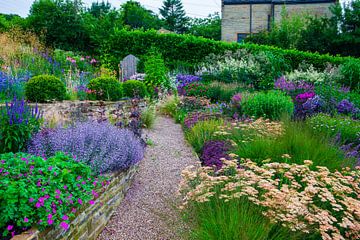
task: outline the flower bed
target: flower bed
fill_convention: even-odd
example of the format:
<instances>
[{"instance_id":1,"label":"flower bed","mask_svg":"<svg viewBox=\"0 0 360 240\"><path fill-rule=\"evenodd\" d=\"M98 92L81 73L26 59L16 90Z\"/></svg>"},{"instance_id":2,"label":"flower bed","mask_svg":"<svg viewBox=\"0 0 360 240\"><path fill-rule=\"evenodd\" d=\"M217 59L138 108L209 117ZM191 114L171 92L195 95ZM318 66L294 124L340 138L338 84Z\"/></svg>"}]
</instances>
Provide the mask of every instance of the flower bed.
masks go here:
<instances>
[{"instance_id":1,"label":"flower bed","mask_svg":"<svg viewBox=\"0 0 360 240\"><path fill-rule=\"evenodd\" d=\"M61 239L96 239L97 237L102 231L110 219L112 214L119 204L120 204L131 185L138 167L136 164L125 171L121 171L108 175L109 179L109 184L106 189L107 190L97 198L93 205L90 204L83 208L69 224L70 226L68 231L66 231L60 226L53 228L46 229L45 231L41 232L34 228L20 235L13 237L12 240L25 240L52 239L56 240Z\"/></svg>"}]
</instances>

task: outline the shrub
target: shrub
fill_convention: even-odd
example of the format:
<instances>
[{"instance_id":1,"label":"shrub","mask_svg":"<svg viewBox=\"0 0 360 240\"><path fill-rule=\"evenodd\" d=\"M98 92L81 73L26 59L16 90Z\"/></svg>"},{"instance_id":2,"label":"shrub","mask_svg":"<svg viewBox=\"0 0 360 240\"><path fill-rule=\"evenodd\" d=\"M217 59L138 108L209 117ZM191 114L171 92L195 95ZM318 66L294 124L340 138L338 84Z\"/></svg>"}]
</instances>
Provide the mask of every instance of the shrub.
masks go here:
<instances>
[{"instance_id":1,"label":"shrub","mask_svg":"<svg viewBox=\"0 0 360 240\"><path fill-rule=\"evenodd\" d=\"M196 110L200 110L210 105L210 101L208 99L200 97L186 96L184 97L182 97L181 100L179 107L184 110L188 112Z\"/></svg>"},{"instance_id":2,"label":"shrub","mask_svg":"<svg viewBox=\"0 0 360 240\"><path fill-rule=\"evenodd\" d=\"M111 35L106 44L103 44L100 50L103 56L110 56L107 63L111 64L114 70L118 68L118 59L122 59L129 54L133 54L142 59L152 47L157 48L164 57L165 61L169 67L173 68L179 65L190 66L194 69L198 65L202 63L210 54L221 55L228 51L235 51L239 49L245 49L252 54L256 54L262 52L266 52L272 55L271 59L280 62L280 71L285 72L289 66L293 69L297 69L299 65L304 62L310 65L313 65L315 69L324 70L329 62L334 65L339 65L351 59L360 65L359 60L347 57L331 56L327 54L322 55L317 53L312 53L295 50L288 50L270 46L251 44L225 43L227 42L216 41L190 35L168 34L160 34L155 31L140 31L142 30L128 31L124 29L116 31Z\"/></svg>"},{"instance_id":3,"label":"shrub","mask_svg":"<svg viewBox=\"0 0 360 240\"><path fill-rule=\"evenodd\" d=\"M33 133L39 130L41 123L41 114L36 104L34 109L23 100L17 100L15 97L12 102L6 103L4 108L0 108L0 153L9 152L17 152L23 150L23 149Z\"/></svg>"},{"instance_id":4,"label":"shrub","mask_svg":"<svg viewBox=\"0 0 360 240\"><path fill-rule=\"evenodd\" d=\"M220 140L213 140L205 143L202 149L200 159L203 165L211 167L215 166L216 171L217 170L221 169L222 165L222 160L220 159L228 159L228 155L227 153L230 149L230 145L228 142Z\"/></svg>"},{"instance_id":5,"label":"shrub","mask_svg":"<svg viewBox=\"0 0 360 240\"><path fill-rule=\"evenodd\" d=\"M180 95L191 96L202 97L206 97L208 94L209 87L207 84L199 82L193 82L184 87L181 92L182 94Z\"/></svg>"},{"instance_id":6,"label":"shrub","mask_svg":"<svg viewBox=\"0 0 360 240\"><path fill-rule=\"evenodd\" d=\"M70 157L61 153L57 153L56 156L45 159L23 153L9 153L0 155L1 162L0 187L0 213L1 217L0 222L0 232L5 239L12 235L21 233L25 229L35 226L42 230L48 227L60 225L66 230L69 226L70 219L75 217L76 211L82 208L83 204L94 204L94 201L105 182L103 177L96 177L88 166L77 162Z\"/></svg>"},{"instance_id":7,"label":"shrub","mask_svg":"<svg viewBox=\"0 0 360 240\"><path fill-rule=\"evenodd\" d=\"M348 117L336 116L332 117L328 115L323 114L319 114L307 120L307 124L311 127L315 134L322 134L326 135L330 137L334 137L338 136L343 143L352 143L356 142L360 143L360 122L356 120L352 120L352 119Z\"/></svg>"},{"instance_id":8,"label":"shrub","mask_svg":"<svg viewBox=\"0 0 360 240\"><path fill-rule=\"evenodd\" d=\"M360 73L359 64L358 60L352 59L350 59L340 66L340 72L341 76L340 83L351 88L352 89L358 91L360 91Z\"/></svg>"},{"instance_id":9,"label":"shrub","mask_svg":"<svg viewBox=\"0 0 360 240\"><path fill-rule=\"evenodd\" d=\"M238 84L226 84L219 82L212 82L209 86L206 95L213 102L230 102L232 98L236 93L241 92L244 90L242 86Z\"/></svg>"},{"instance_id":10,"label":"shrub","mask_svg":"<svg viewBox=\"0 0 360 240\"><path fill-rule=\"evenodd\" d=\"M185 133L187 141L191 144L196 152L199 153L203 147L205 142L210 141L208 140L213 140L215 136L214 135L215 132L218 131L218 127L224 124L223 120L221 119L216 119L218 120L213 120L201 121L197 123L190 129Z\"/></svg>"},{"instance_id":11,"label":"shrub","mask_svg":"<svg viewBox=\"0 0 360 240\"><path fill-rule=\"evenodd\" d=\"M280 92L271 91L269 92L262 92L256 93L251 96L247 98L243 99L242 106L243 112L248 116L253 116L257 118L261 117L268 118L274 120L278 120L284 115L292 116L294 109L294 105L291 98Z\"/></svg>"},{"instance_id":12,"label":"shrub","mask_svg":"<svg viewBox=\"0 0 360 240\"><path fill-rule=\"evenodd\" d=\"M102 173L112 171L116 171L125 169L135 164L142 159L144 150L140 142L131 131L117 128L106 122L101 123L93 122L85 122L83 123L78 123L68 128L46 129L37 134L33 137L28 149L29 153L40 156L51 156L60 151L69 153L76 157L76 159L89 165L96 171Z\"/></svg>"},{"instance_id":13,"label":"shrub","mask_svg":"<svg viewBox=\"0 0 360 240\"><path fill-rule=\"evenodd\" d=\"M358 238L360 222L357 211L360 207L360 174L359 170L343 170L339 172L330 172L326 167L316 168L310 160L304 160L303 164L269 163L260 166L248 159L243 161L238 169L238 159L228 161L225 161L222 169L216 173L208 168L188 168L183 171L180 191L183 201L182 207L195 211L194 216L196 220L200 220L201 227L200 231L204 231L203 235L207 233L209 237L204 239L225 239L223 236L231 236L226 239L354 239ZM273 223L263 226L264 222L258 220L240 205L238 209L231 208L235 213L231 214L223 209L238 202L242 203L246 201L254 205L253 209L257 209L261 211L253 211L256 217L261 216ZM281 226L287 228L288 232L279 231ZM230 233L225 233L220 229L224 226ZM209 210L209 213L199 212L195 210ZM219 214L215 218L213 211ZM224 215L231 217L224 219ZM234 232L241 234L234 236ZM279 233L286 233L282 237ZM277 228L272 227L277 223ZM204 226L204 222L210 224ZM220 226L213 224L217 222ZM228 226L230 221L232 225ZM215 230L219 230L218 234Z\"/></svg>"},{"instance_id":14,"label":"shrub","mask_svg":"<svg viewBox=\"0 0 360 240\"><path fill-rule=\"evenodd\" d=\"M48 75L40 75L31 78L25 85L25 94L27 99L33 102L44 102L54 100L60 101L65 99L66 95L66 89L65 85L61 80L54 76Z\"/></svg>"},{"instance_id":15,"label":"shrub","mask_svg":"<svg viewBox=\"0 0 360 240\"><path fill-rule=\"evenodd\" d=\"M164 61L162 57L158 52L151 50L145 62L145 77L144 82L146 85L148 90L153 96L157 94L159 90L169 90L171 86L170 85L170 80L167 75L167 69L165 65Z\"/></svg>"},{"instance_id":16,"label":"shrub","mask_svg":"<svg viewBox=\"0 0 360 240\"><path fill-rule=\"evenodd\" d=\"M122 85L117 79L110 77L101 77L90 80L90 81L87 87L91 91L93 92L89 94L95 96L96 100L100 100L115 101L120 100L123 95L123 89Z\"/></svg>"},{"instance_id":17,"label":"shrub","mask_svg":"<svg viewBox=\"0 0 360 240\"><path fill-rule=\"evenodd\" d=\"M129 80L123 83L123 88L124 96L129 97L139 97L143 98L148 95L147 91L146 86L143 82L136 80Z\"/></svg>"}]
</instances>

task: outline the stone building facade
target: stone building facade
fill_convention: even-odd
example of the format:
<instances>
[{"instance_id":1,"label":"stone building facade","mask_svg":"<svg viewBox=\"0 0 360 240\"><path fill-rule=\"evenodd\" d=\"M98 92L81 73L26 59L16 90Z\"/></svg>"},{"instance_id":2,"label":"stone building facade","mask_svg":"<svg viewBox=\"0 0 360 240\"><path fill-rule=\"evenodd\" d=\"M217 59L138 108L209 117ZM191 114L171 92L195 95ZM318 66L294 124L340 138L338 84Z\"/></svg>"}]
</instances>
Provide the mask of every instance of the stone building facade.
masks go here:
<instances>
[{"instance_id":1,"label":"stone building facade","mask_svg":"<svg viewBox=\"0 0 360 240\"><path fill-rule=\"evenodd\" d=\"M330 16L331 14L329 7L337 1L335 0L222 0L222 40L225 41L232 42L236 41L240 42L247 36L265 30L270 30L272 23L275 22L280 21L283 9L285 7L287 14L298 13L305 12L303 13L313 14L317 16Z\"/></svg>"}]
</instances>

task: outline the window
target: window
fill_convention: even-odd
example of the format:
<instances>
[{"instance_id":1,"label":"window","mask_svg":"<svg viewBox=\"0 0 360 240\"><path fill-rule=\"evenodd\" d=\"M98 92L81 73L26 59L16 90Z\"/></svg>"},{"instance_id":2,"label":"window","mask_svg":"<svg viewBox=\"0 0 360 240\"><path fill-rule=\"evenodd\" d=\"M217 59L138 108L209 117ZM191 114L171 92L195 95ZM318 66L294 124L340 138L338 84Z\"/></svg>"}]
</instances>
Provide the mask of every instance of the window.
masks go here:
<instances>
[{"instance_id":1,"label":"window","mask_svg":"<svg viewBox=\"0 0 360 240\"><path fill-rule=\"evenodd\" d=\"M237 42L241 43L242 42L243 42L245 38L246 38L248 34L242 33L238 33L237 36Z\"/></svg>"}]
</instances>

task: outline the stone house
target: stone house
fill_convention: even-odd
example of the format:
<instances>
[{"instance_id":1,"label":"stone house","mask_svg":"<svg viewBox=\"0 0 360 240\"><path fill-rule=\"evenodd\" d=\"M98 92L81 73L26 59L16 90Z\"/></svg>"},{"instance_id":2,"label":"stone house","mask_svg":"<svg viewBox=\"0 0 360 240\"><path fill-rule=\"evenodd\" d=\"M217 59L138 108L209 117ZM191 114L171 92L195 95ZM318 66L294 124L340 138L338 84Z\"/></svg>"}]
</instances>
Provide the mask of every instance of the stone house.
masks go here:
<instances>
[{"instance_id":1,"label":"stone house","mask_svg":"<svg viewBox=\"0 0 360 240\"><path fill-rule=\"evenodd\" d=\"M225 41L231 42L235 41L240 42L248 35L259 32L263 30L270 30L272 23L280 20L282 15L283 8L285 7L287 14L298 13L302 12L312 14L319 16L330 16L331 13L329 7L337 1L335 0L222 0L222 40Z\"/></svg>"}]
</instances>

